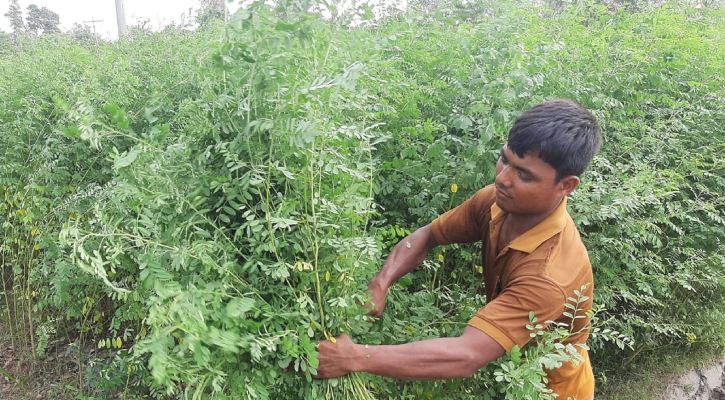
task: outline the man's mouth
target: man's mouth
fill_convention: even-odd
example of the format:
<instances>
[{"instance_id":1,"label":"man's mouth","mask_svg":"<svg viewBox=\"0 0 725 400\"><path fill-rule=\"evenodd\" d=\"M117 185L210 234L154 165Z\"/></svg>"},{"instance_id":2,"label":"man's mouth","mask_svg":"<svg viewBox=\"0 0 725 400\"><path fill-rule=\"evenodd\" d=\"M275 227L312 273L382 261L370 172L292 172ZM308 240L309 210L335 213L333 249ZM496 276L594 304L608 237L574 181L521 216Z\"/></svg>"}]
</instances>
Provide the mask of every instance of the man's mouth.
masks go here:
<instances>
[{"instance_id":1,"label":"man's mouth","mask_svg":"<svg viewBox=\"0 0 725 400\"><path fill-rule=\"evenodd\" d=\"M496 194L498 197L502 197L511 198L511 196L504 191L498 187L496 187Z\"/></svg>"}]
</instances>

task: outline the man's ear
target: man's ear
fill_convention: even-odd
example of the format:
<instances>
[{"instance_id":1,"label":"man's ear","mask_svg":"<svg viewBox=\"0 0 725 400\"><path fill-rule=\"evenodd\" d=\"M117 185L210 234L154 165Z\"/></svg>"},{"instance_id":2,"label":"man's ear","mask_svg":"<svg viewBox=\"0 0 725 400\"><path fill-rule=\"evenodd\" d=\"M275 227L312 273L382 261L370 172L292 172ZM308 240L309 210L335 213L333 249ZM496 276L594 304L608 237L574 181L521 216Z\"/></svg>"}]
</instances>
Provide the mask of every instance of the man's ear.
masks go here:
<instances>
[{"instance_id":1,"label":"man's ear","mask_svg":"<svg viewBox=\"0 0 725 400\"><path fill-rule=\"evenodd\" d=\"M580 182L579 177L572 175L562 178L558 183L558 187L562 196L567 196L573 192L578 186Z\"/></svg>"}]
</instances>

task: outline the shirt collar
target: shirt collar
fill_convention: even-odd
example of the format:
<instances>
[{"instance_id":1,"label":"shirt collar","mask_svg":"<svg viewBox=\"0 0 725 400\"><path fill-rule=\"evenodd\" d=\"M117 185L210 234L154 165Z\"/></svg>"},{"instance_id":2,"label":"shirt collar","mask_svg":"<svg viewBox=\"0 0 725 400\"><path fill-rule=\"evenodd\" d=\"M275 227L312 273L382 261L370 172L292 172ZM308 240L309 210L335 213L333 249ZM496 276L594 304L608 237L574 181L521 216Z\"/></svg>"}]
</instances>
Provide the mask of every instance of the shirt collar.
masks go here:
<instances>
[{"instance_id":1,"label":"shirt collar","mask_svg":"<svg viewBox=\"0 0 725 400\"><path fill-rule=\"evenodd\" d=\"M511 242L508 247L524 252L530 253L545 241L549 239L563 230L567 221L567 212L566 210L567 198L565 197L556 209L544 220ZM498 221L507 214L497 206L495 201L491 208L491 213L492 221Z\"/></svg>"}]
</instances>

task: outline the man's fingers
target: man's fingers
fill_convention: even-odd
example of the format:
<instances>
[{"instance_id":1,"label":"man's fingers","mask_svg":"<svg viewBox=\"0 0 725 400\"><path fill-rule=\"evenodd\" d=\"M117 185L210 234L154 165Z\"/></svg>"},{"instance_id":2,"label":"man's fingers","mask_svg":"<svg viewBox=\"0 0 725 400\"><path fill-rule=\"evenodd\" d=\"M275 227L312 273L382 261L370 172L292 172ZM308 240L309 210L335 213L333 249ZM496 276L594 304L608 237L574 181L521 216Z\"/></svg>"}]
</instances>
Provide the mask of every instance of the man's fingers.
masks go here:
<instances>
[{"instance_id":1,"label":"man's fingers","mask_svg":"<svg viewBox=\"0 0 725 400\"><path fill-rule=\"evenodd\" d=\"M377 318L380 318L382 315L382 311L376 308L377 309L371 309L368 313L367 315Z\"/></svg>"}]
</instances>

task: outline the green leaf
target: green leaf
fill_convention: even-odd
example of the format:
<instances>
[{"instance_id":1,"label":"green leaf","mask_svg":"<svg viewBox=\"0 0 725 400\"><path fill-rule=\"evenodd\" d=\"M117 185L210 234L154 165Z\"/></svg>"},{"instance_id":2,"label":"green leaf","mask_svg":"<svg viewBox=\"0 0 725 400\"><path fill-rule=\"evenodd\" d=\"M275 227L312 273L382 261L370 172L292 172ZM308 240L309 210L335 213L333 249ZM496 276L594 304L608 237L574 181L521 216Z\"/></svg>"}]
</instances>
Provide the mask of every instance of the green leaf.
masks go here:
<instances>
[{"instance_id":1,"label":"green leaf","mask_svg":"<svg viewBox=\"0 0 725 400\"><path fill-rule=\"evenodd\" d=\"M136 160L137 156L141 153L141 149L134 149L129 151L126 155L116 160L114 164L114 168L118 169L126 167L132 164Z\"/></svg>"},{"instance_id":2,"label":"green leaf","mask_svg":"<svg viewBox=\"0 0 725 400\"><path fill-rule=\"evenodd\" d=\"M226 313L227 317L232 318L239 318L254 307L255 301L249 298L235 298L228 303L226 307Z\"/></svg>"}]
</instances>

